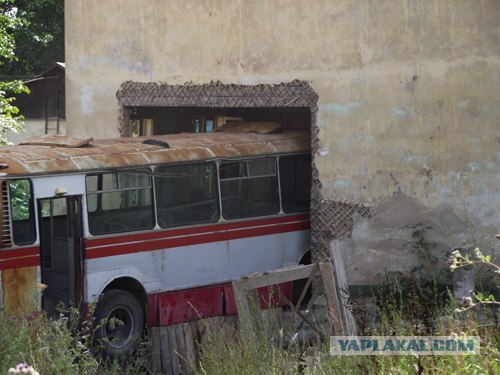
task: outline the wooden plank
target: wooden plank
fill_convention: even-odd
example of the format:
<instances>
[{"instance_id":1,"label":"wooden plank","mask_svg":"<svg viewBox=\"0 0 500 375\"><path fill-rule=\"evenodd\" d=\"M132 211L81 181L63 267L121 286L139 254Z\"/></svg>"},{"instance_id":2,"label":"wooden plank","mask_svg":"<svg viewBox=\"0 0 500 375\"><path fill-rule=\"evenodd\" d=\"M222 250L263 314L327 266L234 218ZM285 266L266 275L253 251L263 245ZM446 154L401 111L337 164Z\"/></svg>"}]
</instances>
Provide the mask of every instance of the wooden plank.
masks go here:
<instances>
[{"instance_id":1,"label":"wooden plank","mask_svg":"<svg viewBox=\"0 0 500 375\"><path fill-rule=\"evenodd\" d=\"M152 351L152 358L151 362L152 370L153 374L161 373L162 371L161 353L160 330L158 327L152 327L150 335L151 339Z\"/></svg>"},{"instance_id":2,"label":"wooden plank","mask_svg":"<svg viewBox=\"0 0 500 375\"><path fill-rule=\"evenodd\" d=\"M161 352L162 372L167 375L173 375L172 362L172 354L169 342L168 326L163 326L165 327L160 327L160 340Z\"/></svg>"},{"instance_id":3,"label":"wooden plank","mask_svg":"<svg viewBox=\"0 0 500 375\"><path fill-rule=\"evenodd\" d=\"M262 325L260 321L260 315L258 311L256 311L259 306L259 301L256 289L249 290L245 284L247 280L240 280L232 283L233 287L234 297L238 313L238 317L240 325L240 329L243 334L253 336L255 332L259 330Z\"/></svg>"},{"instance_id":4,"label":"wooden plank","mask_svg":"<svg viewBox=\"0 0 500 375\"><path fill-rule=\"evenodd\" d=\"M198 347L206 345L209 339L210 331L209 333L208 322L207 324L209 317L208 319L204 319L198 320L194 322L194 327L196 327L196 332L194 332L196 335L196 340L197 344L196 344ZM197 350L197 360L201 359L200 358L200 354L198 348Z\"/></svg>"},{"instance_id":5,"label":"wooden plank","mask_svg":"<svg viewBox=\"0 0 500 375\"><path fill-rule=\"evenodd\" d=\"M204 331L200 331L204 326L201 325L202 320L191 321L190 324L193 340L194 351L195 357L195 362L197 366L201 359L200 347L201 349L202 343L202 336Z\"/></svg>"},{"instance_id":6,"label":"wooden plank","mask_svg":"<svg viewBox=\"0 0 500 375\"><path fill-rule=\"evenodd\" d=\"M325 288L325 292L328 305L330 312L330 316L329 316L332 327L333 326L335 334L344 334L344 328L342 324L342 316L340 311L339 298L336 287L332 264L329 262L321 262L320 265L320 270L322 275L323 281Z\"/></svg>"},{"instance_id":7,"label":"wooden plank","mask_svg":"<svg viewBox=\"0 0 500 375\"><path fill-rule=\"evenodd\" d=\"M183 375L190 375L190 369L187 362L187 357L185 339L183 323L174 326L175 337L176 341L177 351L177 357L179 361L179 369Z\"/></svg>"},{"instance_id":8,"label":"wooden plank","mask_svg":"<svg viewBox=\"0 0 500 375\"><path fill-rule=\"evenodd\" d=\"M319 264L315 263L313 268L311 271L307 281L303 288L300 296L295 307L293 309L293 313L296 314L298 310L299 310L304 298L305 298L307 291L312 282L314 276L319 268Z\"/></svg>"},{"instance_id":9,"label":"wooden plank","mask_svg":"<svg viewBox=\"0 0 500 375\"><path fill-rule=\"evenodd\" d=\"M178 349L176 339L176 330L178 326L179 325L169 325L171 326L167 326L168 330L168 337L169 347L171 354L170 358L171 362L172 374L174 375L178 375L181 373L180 370L180 363L178 355Z\"/></svg>"},{"instance_id":10,"label":"wooden plank","mask_svg":"<svg viewBox=\"0 0 500 375\"><path fill-rule=\"evenodd\" d=\"M196 328L196 322L187 322L183 324L183 329L185 342L186 354L185 358L192 373L193 368L192 367L196 368L197 362L195 337L195 335L193 332Z\"/></svg>"},{"instance_id":11,"label":"wooden plank","mask_svg":"<svg viewBox=\"0 0 500 375\"><path fill-rule=\"evenodd\" d=\"M271 271L267 273L251 275L241 278L244 282L243 286L246 290L255 289L266 286L292 281L309 277L314 268L314 264L309 265L302 265L283 268Z\"/></svg>"},{"instance_id":12,"label":"wooden plank","mask_svg":"<svg viewBox=\"0 0 500 375\"><path fill-rule=\"evenodd\" d=\"M336 240L332 242L330 250L333 261L333 265L337 279L337 285L340 295L341 311L343 315L345 330L347 335L354 336L357 334L357 325L351 310L351 302L345 269L344 261L340 249L340 242Z\"/></svg>"}]
</instances>

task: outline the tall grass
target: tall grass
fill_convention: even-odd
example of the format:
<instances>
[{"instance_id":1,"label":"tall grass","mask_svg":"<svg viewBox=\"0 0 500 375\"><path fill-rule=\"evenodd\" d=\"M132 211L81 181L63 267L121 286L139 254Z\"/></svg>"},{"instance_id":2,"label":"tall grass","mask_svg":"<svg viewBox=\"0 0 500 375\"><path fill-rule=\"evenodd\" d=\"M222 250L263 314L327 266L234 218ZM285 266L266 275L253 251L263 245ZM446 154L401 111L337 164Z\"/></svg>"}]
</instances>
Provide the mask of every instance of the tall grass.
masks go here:
<instances>
[{"instance_id":1,"label":"tall grass","mask_svg":"<svg viewBox=\"0 0 500 375\"><path fill-rule=\"evenodd\" d=\"M400 284L394 283L383 288L383 298L379 300L378 316L371 322L365 322L366 330L358 334L369 336L422 336L426 335L439 336L481 336L481 355L448 355L342 356L329 356L329 342L314 346L287 345L283 331L275 330L274 335L264 332L255 332L251 335L236 334L231 336L223 335L218 332L212 332L207 341L202 345L199 365L199 373L225 375L242 374L394 374L500 374L500 327L494 318L499 312L486 307L457 314L454 298L447 298L436 288L433 293L423 293L424 288L416 284L408 290L403 290Z\"/></svg>"},{"instance_id":2,"label":"tall grass","mask_svg":"<svg viewBox=\"0 0 500 375\"><path fill-rule=\"evenodd\" d=\"M21 363L27 363L35 368L42 374L96 374L99 364L90 351L89 343L86 335L79 333L75 325L76 320L74 315L69 317L62 316L56 320L49 320L42 314L28 317L9 315L4 312L0 312L0 374L6 374L9 368Z\"/></svg>"},{"instance_id":3,"label":"tall grass","mask_svg":"<svg viewBox=\"0 0 500 375\"><path fill-rule=\"evenodd\" d=\"M57 319L49 319L41 313L28 316L12 315L0 310L0 375L7 374L8 369L22 363L27 363L37 370L40 374L55 375L89 374L108 375L126 375L149 374L150 349L148 340L144 340L136 354L118 361L109 362L98 357L94 352L91 346L91 333L86 327L88 322L82 321L76 308L67 311Z\"/></svg>"}]
</instances>

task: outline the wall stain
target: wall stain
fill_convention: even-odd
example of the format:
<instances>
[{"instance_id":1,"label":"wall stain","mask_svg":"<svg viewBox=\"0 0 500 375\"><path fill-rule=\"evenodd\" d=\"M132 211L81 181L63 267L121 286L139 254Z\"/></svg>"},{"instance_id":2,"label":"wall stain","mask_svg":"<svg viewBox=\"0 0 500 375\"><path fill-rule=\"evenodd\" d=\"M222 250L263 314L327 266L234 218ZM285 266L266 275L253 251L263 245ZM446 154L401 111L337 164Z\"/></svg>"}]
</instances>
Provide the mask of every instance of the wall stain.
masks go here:
<instances>
[{"instance_id":1,"label":"wall stain","mask_svg":"<svg viewBox=\"0 0 500 375\"><path fill-rule=\"evenodd\" d=\"M393 107L391 110L391 116L396 117L403 119L408 119L409 117L409 110L405 107Z\"/></svg>"},{"instance_id":2,"label":"wall stain","mask_svg":"<svg viewBox=\"0 0 500 375\"><path fill-rule=\"evenodd\" d=\"M357 110L362 107L362 103L358 101L343 104L335 102L336 103L329 103L321 106L321 110L334 115L338 117L345 117L350 115Z\"/></svg>"}]
</instances>

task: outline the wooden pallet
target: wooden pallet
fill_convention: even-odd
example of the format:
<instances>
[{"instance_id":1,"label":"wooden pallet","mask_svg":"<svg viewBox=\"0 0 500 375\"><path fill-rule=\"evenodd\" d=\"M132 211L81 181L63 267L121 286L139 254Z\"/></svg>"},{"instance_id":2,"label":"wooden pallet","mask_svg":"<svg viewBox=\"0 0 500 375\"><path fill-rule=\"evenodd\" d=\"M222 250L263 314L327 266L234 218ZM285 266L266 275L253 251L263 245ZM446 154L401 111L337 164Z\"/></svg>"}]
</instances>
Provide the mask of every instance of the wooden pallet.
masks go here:
<instances>
[{"instance_id":1,"label":"wooden pallet","mask_svg":"<svg viewBox=\"0 0 500 375\"><path fill-rule=\"evenodd\" d=\"M233 337L237 328L237 316L221 316L161 327L152 328L150 336L152 341L153 352L152 361L152 369L154 374L175 375L183 374L184 375L195 374L197 365L200 359L200 346L204 345L210 337L220 339Z\"/></svg>"}]
</instances>

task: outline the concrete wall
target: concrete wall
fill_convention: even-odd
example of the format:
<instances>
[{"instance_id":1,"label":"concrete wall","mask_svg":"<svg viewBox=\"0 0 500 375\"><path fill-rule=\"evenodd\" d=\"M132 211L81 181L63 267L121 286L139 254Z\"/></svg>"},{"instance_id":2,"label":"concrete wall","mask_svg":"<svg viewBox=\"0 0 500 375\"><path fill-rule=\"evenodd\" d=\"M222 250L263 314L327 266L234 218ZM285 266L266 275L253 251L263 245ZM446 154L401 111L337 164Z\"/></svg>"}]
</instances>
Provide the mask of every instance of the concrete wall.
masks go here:
<instances>
[{"instance_id":1,"label":"concrete wall","mask_svg":"<svg viewBox=\"0 0 500 375\"><path fill-rule=\"evenodd\" d=\"M187 0L85 0L66 0L66 83L68 135L118 136L118 107L115 95L121 83L126 80L206 83L212 80L243 84L274 83L296 79L307 80L319 95L317 119L320 147L315 157L324 200L367 205L372 208L370 217L355 217L352 238L345 242L348 271L352 283L362 284L372 280L375 273L409 268L420 262L408 244L418 224L425 228L426 241L437 243L432 250L441 259L456 246L473 246L478 242L487 253L495 232L500 231L500 97L498 87L500 76L500 2L496 0L348 0L326 1L277 0L271 1Z\"/></svg>"},{"instance_id":2,"label":"concrete wall","mask_svg":"<svg viewBox=\"0 0 500 375\"><path fill-rule=\"evenodd\" d=\"M16 133L11 131L5 134L7 138L12 144L17 144L26 140L34 136L45 135L45 119L24 119L24 130L20 132ZM66 119L59 119L59 134L64 135L66 132ZM49 130L48 134L57 134L56 129L57 125L55 120L51 120L49 123Z\"/></svg>"}]
</instances>

